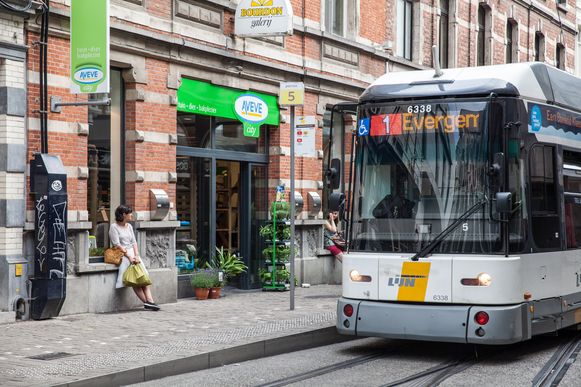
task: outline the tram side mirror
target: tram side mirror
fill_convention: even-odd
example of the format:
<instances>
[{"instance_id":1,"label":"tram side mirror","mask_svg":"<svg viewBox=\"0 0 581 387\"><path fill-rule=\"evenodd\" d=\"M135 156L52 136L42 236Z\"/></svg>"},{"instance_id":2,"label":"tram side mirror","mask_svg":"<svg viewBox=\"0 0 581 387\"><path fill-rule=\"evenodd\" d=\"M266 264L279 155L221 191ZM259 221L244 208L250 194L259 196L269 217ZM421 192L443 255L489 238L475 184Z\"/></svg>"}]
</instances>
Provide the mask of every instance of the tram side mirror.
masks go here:
<instances>
[{"instance_id":1,"label":"tram side mirror","mask_svg":"<svg viewBox=\"0 0 581 387\"><path fill-rule=\"evenodd\" d=\"M505 214L510 214L512 211L512 194L509 192L497 192L496 195L496 209L498 213Z\"/></svg>"},{"instance_id":2,"label":"tram side mirror","mask_svg":"<svg viewBox=\"0 0 581 387\"><path fill-rule=\"evenodd\" d=\"M496 181L497 185L501 185L504 180L504 153L499 152L494 154L493 163L489 170L489 175Z\"/></svg>"},{"instance_id":3,"label":"tram side mirror","mask_svg":"<svg viewBox=\"0 0 581 387\"><path fill-rule=\"evenodd\" d=\"M341 159L332 159L330 167L327 169L326 174L327 184L327 188L334 190L339 188L340 184L341 168Z\"/></svg>"},{"instance_id":4,"label":"tram side mirror","mask_svg":"<svg viewBox=\"0 0 581 387\"><path fill-rule=\"evenodd\" d=\"M342 193L331 193L328 200L328 208L329 212L339 211L339 216L342 220L344 213L345 199L345 195Z\"/></svg>"}]
</instances>

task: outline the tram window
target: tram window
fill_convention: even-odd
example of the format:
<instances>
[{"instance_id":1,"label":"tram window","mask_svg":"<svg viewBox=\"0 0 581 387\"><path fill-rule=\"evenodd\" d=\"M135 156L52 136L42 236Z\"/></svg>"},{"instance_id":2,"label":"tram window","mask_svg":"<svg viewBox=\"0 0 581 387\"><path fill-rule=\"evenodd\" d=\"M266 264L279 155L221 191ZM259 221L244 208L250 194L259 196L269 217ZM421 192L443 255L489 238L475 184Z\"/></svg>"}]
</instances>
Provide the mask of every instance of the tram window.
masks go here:
<instances>
[{"instance_id":1,"label":"tram window","mask_svg":"<svg viewBox=\"0 0 581 387\"><path fill-rule=\"evenodd\" d=\"M576 249L581 247L581 177L567 175L569 171L565 170L564 182L565 194L565 219L567 248L569 249ZM573 171L574 174L577 171Z\"/></svg>"},{"instance_id":2,"label":"tram window","mask_svg":"<svg viewBox=\"0 0 581 387\"><path fill-rule=\"evenodd\" d=\"M554 170L554 149L549 146L536 146L531 149L529 162L530 178L531 212L532 220L532 231L535 242L538 247L544 249L552 248L554 249L560 246L559 232L560 228L556 199L556 186Z\"/></svg>"}]
</instances>

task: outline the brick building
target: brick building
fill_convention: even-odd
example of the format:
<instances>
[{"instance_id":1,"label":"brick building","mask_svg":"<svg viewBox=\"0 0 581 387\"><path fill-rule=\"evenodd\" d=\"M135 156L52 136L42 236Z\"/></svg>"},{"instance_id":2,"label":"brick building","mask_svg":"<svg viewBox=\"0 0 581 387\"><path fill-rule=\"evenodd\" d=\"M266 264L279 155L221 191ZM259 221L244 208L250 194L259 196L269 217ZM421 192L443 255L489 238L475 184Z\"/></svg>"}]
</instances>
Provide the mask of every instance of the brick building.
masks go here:
<instances>
[{"instance_id":1,"label":"brick building","mask_svg":"<svg viewBox=\"0 0 581 387\"><path fill-rule=\"evenodd\" d=\"M349 175L350 147L354 116L334 114L332 144L329 140L331 107L340 101L355 101L369 83L386 72L432 67L432 45L438 45L443 67L457 67L541 60L573 73L575 66L576 7L574 1L368 0L291 1L294 14L292 37L244 38L234 35L236 0L110 0L111 106L63 107L61 113L48 113L48 151L60 157L68 174L68 237L67 298L61 313L97 312L128 308L137 301L130 292L114 290L116 267L102 263L99 250L108 244L107 230L117 204L126 203L134 208L138 243L154 281L154 292L161 303L175 301L177 295L188 295L187 276L181 276L175 260L176 250L195 247L197 256L208 254L221 246L240 254L251 268L237 285L242 288L256 288L263 245L257 231L264 220L276 185L289 186L290 150L289 111L274 104L258 138L244 136L239 120L206 109L193 113L179 104L183 95L222 95L224 104L236 95L249 91L266 100L276 100L280 82L304 82L306 93L305 107L297 108L297 115L316 117L315 151L296 159L296 188L306 202L297 224L300 245L296 267L299 282L320 283L340 281L340 269L322 247L323 212L308 213L314 197L327 197L323 176L328 158L339 158L342 162L343 183ZM0 167L0 223L0 311L13 311L16 291L26 299L26 276L32 274L34 255L34 209L25 173L34 153L40 151L39 80L39 25L32 12L9 13L0 7L0 141L3 145ZM48 95L69 102L103 99L101 95L73 95L69 93L69 30L70 0L51 0L50 4L48 56ZM170 211L159 220L150 202L155 193L168 195ZM26 269L15 278L15 264ZM27 104L23 105L25 83Z\"/></svg>"}]
</instances>

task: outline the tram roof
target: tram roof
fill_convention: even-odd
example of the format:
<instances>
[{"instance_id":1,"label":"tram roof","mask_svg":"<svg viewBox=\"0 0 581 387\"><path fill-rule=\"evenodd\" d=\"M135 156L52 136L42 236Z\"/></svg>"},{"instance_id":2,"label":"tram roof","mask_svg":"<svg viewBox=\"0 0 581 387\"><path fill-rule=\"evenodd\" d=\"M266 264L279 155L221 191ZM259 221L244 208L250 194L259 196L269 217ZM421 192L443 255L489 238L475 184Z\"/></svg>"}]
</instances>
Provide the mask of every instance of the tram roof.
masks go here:
<instances>
[{"instance_id":1,"label":"tram roof","mask_svg":"<svg viewBox=\"0 0 581 387\"><path fill-rule=\"evenodd\" d=\"M387 73L379 78L364 91L360 98L360 103L419 98L439 98L461 96L487 96L491 93L495 93L500 96L519 96L575 109L580 109L579 95L581 88L581 79L554 67L540 62L528 62L499 65L459 68L442 69L443 73L440 77L434 77L435 70L408 71Z\"/></svg>"}]
</instances>

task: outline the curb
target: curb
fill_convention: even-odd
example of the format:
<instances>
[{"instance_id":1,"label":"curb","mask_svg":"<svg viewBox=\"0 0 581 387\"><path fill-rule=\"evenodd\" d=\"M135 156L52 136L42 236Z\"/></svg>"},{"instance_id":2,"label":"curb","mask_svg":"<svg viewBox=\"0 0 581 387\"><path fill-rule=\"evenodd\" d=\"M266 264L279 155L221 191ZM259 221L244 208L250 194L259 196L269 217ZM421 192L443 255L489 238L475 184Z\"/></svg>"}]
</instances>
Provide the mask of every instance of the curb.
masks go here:
<instances>
[{"instance_id":1,"label":"curb","mask_svg":"<svg viewBox=\"0 0 581 387\"><path fill-rule=\"evenodd\" d=\"M176 375L208 369L234 363L247 361L286 353L301 350L357 339L358 337L339 335L334 325L312 331L260 341L182 358L136 368L125 370L90 378L78 380L67 383L54 385L60 387L109 386L118 386L139 383Z\"/></svg>"}]
</instances>

